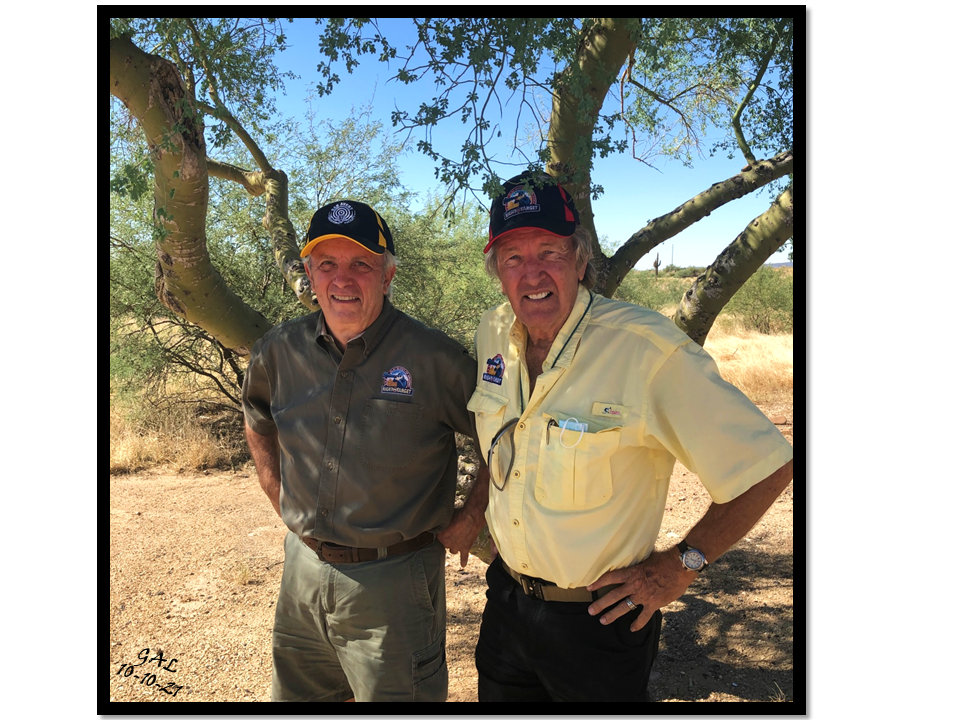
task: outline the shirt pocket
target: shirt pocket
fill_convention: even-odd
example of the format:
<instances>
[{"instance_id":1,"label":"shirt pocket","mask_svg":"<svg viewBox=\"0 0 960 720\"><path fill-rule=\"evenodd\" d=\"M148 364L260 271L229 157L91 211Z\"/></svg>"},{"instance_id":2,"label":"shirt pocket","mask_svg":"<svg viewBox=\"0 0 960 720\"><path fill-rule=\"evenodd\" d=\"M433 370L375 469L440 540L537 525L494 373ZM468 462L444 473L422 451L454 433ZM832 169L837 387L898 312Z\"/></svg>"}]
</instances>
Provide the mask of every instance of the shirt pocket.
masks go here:
<instances>
[{"instance_id":1,"label":"shirt pocket","mask_svg":"<svg viewBox=\"0 0 960 720\"><path fill-rule=\"evenodd\" d=\"M468 403L468 410L474 413L479 443L484 463L487 463L491 442L498 432L504 425L507 402L508 398L477 388ZM491 477L497 485L502 487L503 480L499 467L490 468ZM506 442L509 440L502 437L501 442ZM499 462L494 465L499 466Z\"/></svg>"},{"instance_id":2,"label":"shirt pocket","mask_svg":"<svg viewBox=\"0 0 960 720\"><path fill-rule=\"evenodd\" d=\"M579 431L568 430L564 432L564 445L560 441L561 428L556 425L557 419L545 414L535 486L535 498L542 507L554 510L589 510L607 503L612 497L612 459L620 444L622 427L605 429L594 433L584 431L578 442Z\"/></svg>"},{"instance_id":3,"label":"shirt pocket","mask_svg":"<svg viewBox=\"0 0 960 720\"><path fill-rule=\"evenodd\" d=\"M409 464L419 453L422 406L379 399L367 399L362 421L359 458L363 464L377 468L402 468Z\"/></svg>"}]
</instances>

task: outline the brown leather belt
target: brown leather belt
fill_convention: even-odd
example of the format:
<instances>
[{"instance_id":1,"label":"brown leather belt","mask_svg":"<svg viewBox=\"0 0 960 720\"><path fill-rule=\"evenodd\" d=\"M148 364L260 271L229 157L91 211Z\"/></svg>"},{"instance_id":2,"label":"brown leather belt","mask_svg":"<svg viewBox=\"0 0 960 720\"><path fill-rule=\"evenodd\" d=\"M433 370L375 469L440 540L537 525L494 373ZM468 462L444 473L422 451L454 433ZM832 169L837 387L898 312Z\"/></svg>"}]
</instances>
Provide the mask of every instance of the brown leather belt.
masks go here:
<instances>
[{"instance_id":1,"label":"brown leather belt","mask_svg":"<svg viewBox=\"0 0 960 720\"><path fill-rule=\"evenodd\" d=\"M412 552L429 545L434 541L435 535L431 532L427 531L414 538L394 544L385 548L361 548L349 547L327 542L321 542L311 537L300 537L301 541L317 553L321 560L334 564L354 563L370 561Z\"/></svg>"},{"instance_id":2,"label":"brown leather belt","mask_svg":"<svg viewBox=\"0 0 960 720\"><path fill-rule=\"evenodd\" d=\"M595 591L589 591L586 587L574 588L561 588L550 582L518 573L502 562L502 567L510 577L520 584L525 595L544 601L561 602L592 602L614 589L616 585L605 586Z\"/></svg>"}]
</instances>

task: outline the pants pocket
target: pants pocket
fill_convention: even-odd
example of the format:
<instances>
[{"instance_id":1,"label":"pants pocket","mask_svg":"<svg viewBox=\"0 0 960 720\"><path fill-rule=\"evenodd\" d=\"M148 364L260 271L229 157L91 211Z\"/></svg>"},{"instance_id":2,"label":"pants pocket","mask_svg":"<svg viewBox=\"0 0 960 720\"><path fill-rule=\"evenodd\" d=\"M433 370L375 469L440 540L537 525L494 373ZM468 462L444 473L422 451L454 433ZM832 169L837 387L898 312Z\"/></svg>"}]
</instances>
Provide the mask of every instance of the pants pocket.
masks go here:
<instances>
[{"instance_id":1,"label":"pants pocket","mask_svg":"<svg viewBox=\"0 0 960 720\"><path fill-rule=\"evenodd\" d=\"M427 702L445 702L447 697L448 673L445 655L445 634L441 633L437 640L421 651L414 653L413 658L414 701Z\"/></svg>"}]
</instances>

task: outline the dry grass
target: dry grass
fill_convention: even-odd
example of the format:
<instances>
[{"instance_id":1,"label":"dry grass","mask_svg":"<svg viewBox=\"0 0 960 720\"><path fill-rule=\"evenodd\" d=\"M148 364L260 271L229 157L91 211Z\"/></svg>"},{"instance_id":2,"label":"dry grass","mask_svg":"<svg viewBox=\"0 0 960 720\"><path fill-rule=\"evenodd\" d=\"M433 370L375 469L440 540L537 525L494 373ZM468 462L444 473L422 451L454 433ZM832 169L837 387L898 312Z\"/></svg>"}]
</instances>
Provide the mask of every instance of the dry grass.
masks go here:
<instances>
[{"instance_id":1,"label":"dry grass","mask_svg":"<svg viewBox=\"0 0 960 720\"><path fill-rule=\"evenodd\" d=\"M110 412L110 473L135 472L149 467L164 466L177 471L190 471L214 468L232 467L245 459L246 447L235 433L222 433L214 429L213 417L197 417L188 405L169 405L161 410L147 405L132 406L112 398ZM239 429L239 417L233 419Z\"/></svg>"},{"instance_id":2,"label":"dry grass","mask_svg":"<svg viewBox=\"0 0 960 720\"><path fill-rule=\"evenodd\" d=\"M716 361L723 377L742 391L756 404L776 404L793 399L793 335L766 335L740 328L732 319L716 326L706 340L705 348Z\"/></svg>"}]
</instances>

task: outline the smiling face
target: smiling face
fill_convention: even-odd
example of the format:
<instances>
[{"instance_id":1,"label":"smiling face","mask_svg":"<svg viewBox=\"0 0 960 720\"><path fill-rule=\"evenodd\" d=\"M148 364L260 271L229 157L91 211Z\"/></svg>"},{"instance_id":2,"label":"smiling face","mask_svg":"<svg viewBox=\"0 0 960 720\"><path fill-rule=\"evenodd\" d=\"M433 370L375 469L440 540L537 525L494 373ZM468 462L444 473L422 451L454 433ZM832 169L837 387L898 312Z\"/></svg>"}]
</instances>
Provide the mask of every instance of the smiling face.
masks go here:
<instances>
[{"instance_id":1,"label":"smiling face","mask_svg":"<svg viewBox=\"0 0 960 720\"><path fill-rule=\"evenodd\" d=\"M395 267L385 271L385 257L368 251L355 242L344 238L332 238L317 244L310 254L306 270L323 313L327 327L341 346L367 329L376 319L382 310L385 294L395 273Z\"/></svg>"},{"instance_id":2,"label":"smiling face","mask_svg":"<svg viewBox=\"0 0 960 720\"><path fill-rule=\"evenodd\" d=\"M579 281L583 278L586 266L577 267L572 239L565 237L557 237L535 228L524 228L513 231L497 240L492 251L497 252L497 266L502 290L509 300L516 315L525 326L533 343L552 343L572 310L576 300Z\"/></svg>"}]
</instances>

